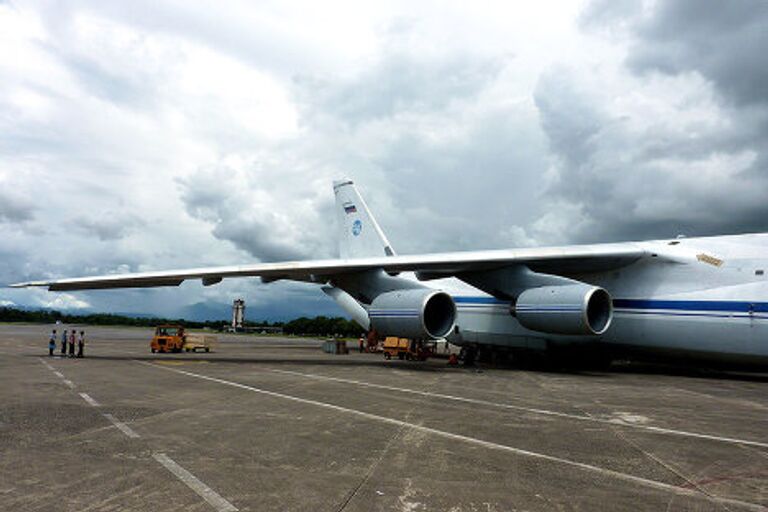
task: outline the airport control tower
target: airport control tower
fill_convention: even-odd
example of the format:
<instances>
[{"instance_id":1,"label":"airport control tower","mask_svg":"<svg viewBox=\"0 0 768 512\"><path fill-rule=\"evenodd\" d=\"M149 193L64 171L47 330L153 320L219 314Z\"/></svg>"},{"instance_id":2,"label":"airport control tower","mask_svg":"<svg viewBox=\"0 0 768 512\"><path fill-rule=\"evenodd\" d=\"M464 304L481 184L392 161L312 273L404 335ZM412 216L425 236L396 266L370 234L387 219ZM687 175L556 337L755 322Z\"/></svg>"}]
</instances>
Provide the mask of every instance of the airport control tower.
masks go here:
<instances>
[{"instance_id":1,"label":"airport control tower","mask_svg":"<svg viewBox=\"0 0 768 512\"><path fill-rule=\"evenodd\" d=\"M242 299L235 299L233 303L231 327L233 331L238 331L243 329L243 325L245 313L245 301Z\"/></svg>"}]
</instances>

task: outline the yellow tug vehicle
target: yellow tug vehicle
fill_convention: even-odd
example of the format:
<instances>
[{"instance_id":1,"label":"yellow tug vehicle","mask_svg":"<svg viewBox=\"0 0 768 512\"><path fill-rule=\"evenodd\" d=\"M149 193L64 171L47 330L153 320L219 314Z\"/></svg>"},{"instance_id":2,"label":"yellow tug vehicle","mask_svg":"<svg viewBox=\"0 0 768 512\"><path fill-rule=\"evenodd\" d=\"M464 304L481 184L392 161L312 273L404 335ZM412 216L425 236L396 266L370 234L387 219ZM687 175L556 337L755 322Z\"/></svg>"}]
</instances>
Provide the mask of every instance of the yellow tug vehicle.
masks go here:
<instances>
[{"instance_id":1,"label":"yellow tug vehicle","mask_svg":"<svg viewBox=\"0 0 768 512\"><path fill-rule=\"evenodd\" d=\"M209 353L215 345L217 340L215 336L202 334L193 334L187 333L184 327L180 325L161 325L156 327L155 332L150 347L152 353L166 353L171 352L178 353L184 351L188 352L192 351L203 350Z\"/></svg>"},{"instance_id":2,"label":"yellow tug vehicle","mask_svg":"<svg viewBox=\"0 0 768 512\"><path fill-rule=\"evenodd\" d=\"M385 359L389 360L395 357L402 360L413 360L424 361L434 354L435 342L427 342L405 338L391 337L386 337L383 344L383 350Z\"/></svg>"}]
</instances>

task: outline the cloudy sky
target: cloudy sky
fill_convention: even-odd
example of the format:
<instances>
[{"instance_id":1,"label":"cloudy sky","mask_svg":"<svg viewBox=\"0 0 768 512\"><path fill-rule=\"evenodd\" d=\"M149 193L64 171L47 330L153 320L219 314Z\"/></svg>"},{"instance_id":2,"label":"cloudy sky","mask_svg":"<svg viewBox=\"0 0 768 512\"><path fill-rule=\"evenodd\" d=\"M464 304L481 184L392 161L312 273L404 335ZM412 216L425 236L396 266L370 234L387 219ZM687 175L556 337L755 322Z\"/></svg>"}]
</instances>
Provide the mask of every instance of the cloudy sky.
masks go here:
<instances>
[{"instance_id":1,"label":"cloudy sky","mask_svg":"<svg viewBox=\"0 0 768 512\"><path fill-rule=\"evenodd\" d=\"M0 0L0 284L42 278L336 256L332 179L354 178L399 253L510 247L768 231L768 1L635 1L445 2L219 2L159 1L104 2ZM260 285L254 280L232 280L211 288L188 282L178 289L70 293L0 289L0 304L176 315L192 304L230 303L234 297L245 296L251 317L340 312L315 288L299 284Z\"/></svg>"}]
</instances>

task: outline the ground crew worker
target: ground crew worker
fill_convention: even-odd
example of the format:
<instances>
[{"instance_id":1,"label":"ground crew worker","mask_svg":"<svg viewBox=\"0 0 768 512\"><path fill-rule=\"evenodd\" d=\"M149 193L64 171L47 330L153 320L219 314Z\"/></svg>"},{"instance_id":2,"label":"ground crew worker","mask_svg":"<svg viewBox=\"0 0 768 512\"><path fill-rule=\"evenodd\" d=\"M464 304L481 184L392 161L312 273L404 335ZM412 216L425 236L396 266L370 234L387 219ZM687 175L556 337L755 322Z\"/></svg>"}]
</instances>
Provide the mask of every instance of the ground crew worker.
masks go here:
<instances>
[{"instance_id":1,"label":"ground crew worker","mask_svg":"<svg viewBox=\"0 0 768 512\"><path fill-rule=\"evenodd\" d=\"M76 330L73 329L70 334L69 341L69 357L74 358L75 356L75 348L76 334Z\"/></svg>"},{"instance_id":2,"label":"ground crew worker","mask_svg":"<svg viewBox=\"0 0 768 512\"><path fill-rule=\"evenodd\" d=\"M83 358L84 356L83 349L84 351L85 338L84 331L81 330L78 339L78 348L77 357L79 358Z\"/></svg>"},{"instance_id":3,"label":"ground crew worker","mask_svg":"<svg viewBox=\"0 0 768 512\"><path fill-rule=\"evenodd\" d=\"M364 352L364 338L361 336L358 341L359 341L359 352L362 353Z\"/></svg>"},{"instance_id":4,"label":"ground crew worker","mask_svg":"<svg viewBox=\"0 0 768 512\"><path fill-rule=\"evenodd\" d=\"M49 339L49 345L48 343L49 352L49 356L53 356L56 345L57 337L57 333L56 329L53 329Z\"/></svg>"},{"instance_id":5,"label":"ground crew worker","mask_svg":"<svg viewBox=\"0 0 768 512\"><path fill-rule=\"evenodd\" d=\"M64 330L62 334L61 341L61 350L60 352L62 357L66 356L67 343L68 339L68 331Z\"/></svg>"}]
</instances>

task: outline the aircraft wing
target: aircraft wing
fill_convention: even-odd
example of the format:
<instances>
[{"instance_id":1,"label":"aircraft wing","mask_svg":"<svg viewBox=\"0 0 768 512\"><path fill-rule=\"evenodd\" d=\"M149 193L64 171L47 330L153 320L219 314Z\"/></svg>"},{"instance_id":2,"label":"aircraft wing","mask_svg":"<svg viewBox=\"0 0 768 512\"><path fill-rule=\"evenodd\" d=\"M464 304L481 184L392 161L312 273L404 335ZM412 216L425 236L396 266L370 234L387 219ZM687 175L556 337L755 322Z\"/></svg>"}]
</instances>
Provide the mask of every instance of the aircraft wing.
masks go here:
<instances>
[{"instance_id":1,"label":"aircraft wing","mask_svg":"<svg viewBox=\"0 0 768 512\"><path fill-rule=\"evenodd\" d=\"M467 272L490 270L522 263L535 271L564 275L613 269L625 266L645 256L656 256L642 244L635 243L608 244L539 248L375 257L369 258L313 260L179 270L106 275L101 276L25 282L9 285L14 288L35 287L46 287L52 291L56 291L177 286L186 280L201 279L204 285L216 284L225 278L246 277L260 277L266 282L283 279L324 283L332 280L334 276L381 269L391 273L406 271L419 272L422 276L447 277Z\"/></svg>"}]
</instances>

